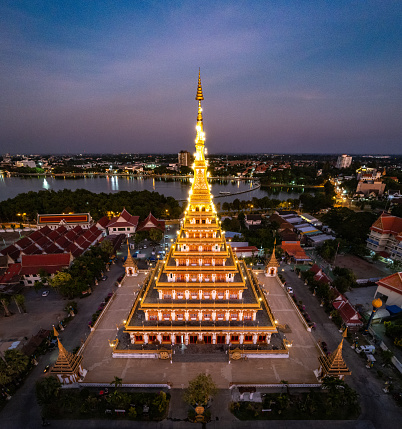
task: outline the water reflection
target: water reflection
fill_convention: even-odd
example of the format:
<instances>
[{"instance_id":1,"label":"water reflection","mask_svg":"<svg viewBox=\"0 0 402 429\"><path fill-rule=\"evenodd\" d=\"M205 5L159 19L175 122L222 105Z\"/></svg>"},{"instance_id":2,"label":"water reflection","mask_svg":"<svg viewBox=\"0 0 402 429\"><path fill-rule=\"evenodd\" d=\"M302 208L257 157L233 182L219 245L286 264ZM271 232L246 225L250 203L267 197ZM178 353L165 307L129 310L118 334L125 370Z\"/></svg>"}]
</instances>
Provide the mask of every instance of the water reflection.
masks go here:
<instances>
[{"instance_id":1,"label":"water reflection","mask_svg":"<svg viewBox=\"0 0 402 429\"><path fill-rule=\"evenodd\" d=\"M43 189L50 189L57 191L64 189L74 190L84 188L94 193L125 191L140 191L144 190L155 191L179 200L186 200L191 184L191 179L187 178L181 179L157 180L158 184L157 187L155 178L147 178L140 175L138 178L130 176L130 180L123 180L118 176L109 176L103 177L93 176L89 176L85 178L55 177L40 178L34 177L9 177L0 175L0 201L12 198L21 193L32 191L36 192ZM259 198L268 197L272 196L277 199L281 200L294 199L298 198L302 192L314 192L310 189L304 190L300 188L284 187L265 187L253 191L225 197L217 199L217 201L225 202L231 202L237 198L241 200L250 200L254 197ZM250 190L255 182L248 180L225 180L220 179L210 181L212 192L215 196L219 196L219 192L240 192Z\"/></svg>"}]
</instances>

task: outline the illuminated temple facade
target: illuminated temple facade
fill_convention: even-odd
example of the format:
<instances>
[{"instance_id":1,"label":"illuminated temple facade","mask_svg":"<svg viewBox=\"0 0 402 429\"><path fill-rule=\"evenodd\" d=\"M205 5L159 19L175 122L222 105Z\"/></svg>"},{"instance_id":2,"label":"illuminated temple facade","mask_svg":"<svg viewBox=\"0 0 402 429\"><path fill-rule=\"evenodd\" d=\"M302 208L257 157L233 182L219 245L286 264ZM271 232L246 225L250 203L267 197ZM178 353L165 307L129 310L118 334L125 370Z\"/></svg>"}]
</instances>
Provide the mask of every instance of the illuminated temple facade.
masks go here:
<instances>
[{"instance_id":1,"label":"illuminated temple facade","mask_svg":"<svg viewBox=\"0 0 402 429\"><path fill-rule=\"evenodd\" d=\"M201 102L204 98L199 73L196 99L198 103L194 163L194 176L183 221L176 240L165 259L159 262L147 278L136 299L125 326L125 332L130 335L131 345L156 344L169 345L176 344L219 344L259 346L270 343L272 333L277 332L268 303L253 274L246 266L243 261L239 261L226 241L224 233L220 226L207 178L207 164L205 157L203 118Z\"/></svg>"}]
</instances>

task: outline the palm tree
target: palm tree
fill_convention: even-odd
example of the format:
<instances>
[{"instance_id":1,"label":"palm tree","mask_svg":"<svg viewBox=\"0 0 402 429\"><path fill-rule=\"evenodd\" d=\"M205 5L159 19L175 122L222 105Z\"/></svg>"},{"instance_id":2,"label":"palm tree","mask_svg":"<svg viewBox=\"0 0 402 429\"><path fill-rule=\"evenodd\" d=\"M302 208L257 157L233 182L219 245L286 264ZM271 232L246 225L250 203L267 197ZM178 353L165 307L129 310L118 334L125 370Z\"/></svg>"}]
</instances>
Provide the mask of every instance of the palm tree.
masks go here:
<instances>
[{"instance_id":1,"label":"palm tree","mask_svg":"<svg viewBox=\"0 0 402 429\"><path fill-rule=\"evenodd\" d=\"M122 386L122 379L116 376L115 376L113 381L109 384L112 385L117 389L117 388Z\"/></svg>"}]
</instances>

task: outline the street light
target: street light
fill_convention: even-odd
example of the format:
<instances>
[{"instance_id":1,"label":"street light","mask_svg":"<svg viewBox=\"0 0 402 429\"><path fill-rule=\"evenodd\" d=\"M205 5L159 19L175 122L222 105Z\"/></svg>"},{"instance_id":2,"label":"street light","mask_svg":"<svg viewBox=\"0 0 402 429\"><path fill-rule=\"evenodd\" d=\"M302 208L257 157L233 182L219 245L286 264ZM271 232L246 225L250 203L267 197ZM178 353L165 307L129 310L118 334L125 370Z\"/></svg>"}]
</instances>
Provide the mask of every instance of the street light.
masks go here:
<instances>
[{"instance_id":1,"label":"street light","mask_svg":"<svg viewBox=\"0 0 402 429\"><path fill-rule=\"evenodd\" d=\"M383 305L382 300L379 298L377 298L372 301L372 312L366 327L365 332L366 333L368 333L369 328L377 310Z\"/></svg>"}]
</instances>

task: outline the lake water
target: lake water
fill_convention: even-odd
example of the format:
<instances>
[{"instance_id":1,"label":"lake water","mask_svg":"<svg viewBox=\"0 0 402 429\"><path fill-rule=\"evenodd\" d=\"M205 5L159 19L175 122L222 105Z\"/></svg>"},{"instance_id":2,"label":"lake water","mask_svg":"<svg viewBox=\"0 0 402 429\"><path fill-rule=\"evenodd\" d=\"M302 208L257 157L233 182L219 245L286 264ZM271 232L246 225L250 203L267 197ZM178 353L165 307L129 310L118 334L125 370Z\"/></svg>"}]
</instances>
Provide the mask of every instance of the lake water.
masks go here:
<instances>
[{"instance_id":1,"label":"lake water","mask_svg":"<svg viewBox=\"0 0 402 429\"><path fill-rule=\"evenodd\" d=\"M58 191L64 189L76 190L82 188L95 193L113 193L121 191L140 191L145 190L152 191L181 200L187 199L189 190L191 185L188 179L175 179L124 177L115 176L107 177L68 178L40 177L6 177L0 174L0 201L12 198L19 194L31 191L50 190ZM234 195L217 198L220 192L229 192L233 193L248 190L254 187L256 182L248 180L234 181L226 181L214 180L211 182L212 188L212 193L215 197L217 202L231 202L237 198L240 200L251 200L253 197L260 198L267 196L281 200L286 200L290 198L297 199L300 195L300 190L295 188L281 187L274 187L267 189L259 189L238 195Z\"/></svg>"}]
</instances>

